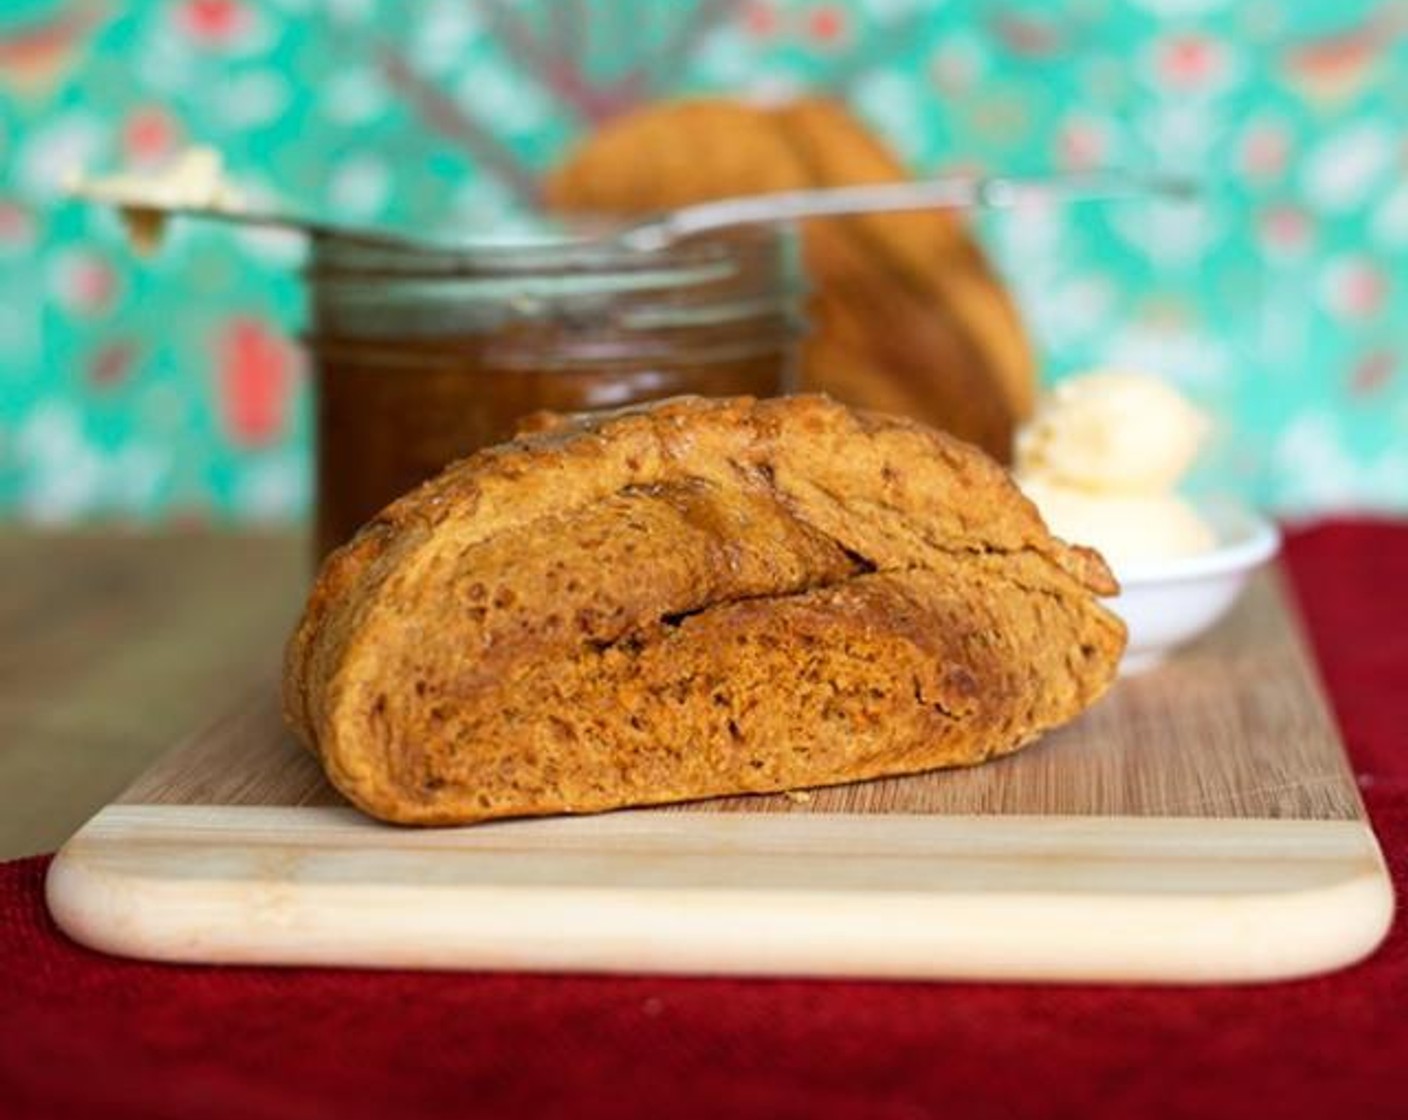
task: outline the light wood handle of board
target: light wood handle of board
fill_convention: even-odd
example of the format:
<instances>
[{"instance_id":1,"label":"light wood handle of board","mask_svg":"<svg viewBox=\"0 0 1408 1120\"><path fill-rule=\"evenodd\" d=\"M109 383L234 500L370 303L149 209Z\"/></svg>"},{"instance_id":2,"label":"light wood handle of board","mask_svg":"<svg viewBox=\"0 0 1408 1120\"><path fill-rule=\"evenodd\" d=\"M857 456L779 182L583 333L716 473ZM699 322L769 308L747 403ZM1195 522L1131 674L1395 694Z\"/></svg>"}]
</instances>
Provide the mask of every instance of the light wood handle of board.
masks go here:
<instances>
[{"instance_id":1,"label":"light wood handle of board","mask_svg":"<svg viewBox=\"0 0 1408 1120\"><path fill-rule=\"evenodd\" d=\"M1341 967L1369 953L1388 931L1393 899L1373 835L1362 822L1160 818L1067 818L623 813L591 818L509 823L431 832L389 829L346 809L116 807L101 813L60 855L49 872L49 902L56 921L77 940L103 951L152 959L390 967L1188 982L1282 979Z\"/></svg>"}]
</instances>

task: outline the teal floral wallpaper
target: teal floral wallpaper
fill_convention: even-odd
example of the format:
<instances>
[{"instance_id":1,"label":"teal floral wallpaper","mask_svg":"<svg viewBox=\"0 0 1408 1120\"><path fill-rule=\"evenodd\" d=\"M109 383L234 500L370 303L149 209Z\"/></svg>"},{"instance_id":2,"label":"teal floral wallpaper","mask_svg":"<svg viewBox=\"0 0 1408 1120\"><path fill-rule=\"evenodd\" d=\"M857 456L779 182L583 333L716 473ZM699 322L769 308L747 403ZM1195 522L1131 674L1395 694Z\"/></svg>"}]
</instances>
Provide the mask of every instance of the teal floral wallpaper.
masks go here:
<instances>
[{"instance_id":1,"label":"teal floral wallpaper","mask_svg":"<svg viewBox=\"0 0 1408 1120\"><path fill-rule=\"evenodd\" d=\"M5 0L0 26L0 512L38 521L125 515L183 520L293 518L308 506L310 406L300 347L300 245L289 236L179 225L159 257L135 259L112 216L61 200L58 186L73 167L141 169L193 140L218 145L245 190L335 218L411 229L472 228L508 221L531 206L536 175L576 136L644 99L681 91L727 89L766 99L821 86L845 96L921 172L982 168L1013 173L1122 164L1196 172L1210 184L1203 202L1034 207L981 219L981 231L1026 308L1050 378L1096 363L1147 367L1173 378L1221 419L1213 482L1292 514L1345 506L1408 509L1408 135L1408 6L1399 0L1288 4L1269 0L659 0L151 0L111 6L98 0Z\"/></svg>"}]
</instances>

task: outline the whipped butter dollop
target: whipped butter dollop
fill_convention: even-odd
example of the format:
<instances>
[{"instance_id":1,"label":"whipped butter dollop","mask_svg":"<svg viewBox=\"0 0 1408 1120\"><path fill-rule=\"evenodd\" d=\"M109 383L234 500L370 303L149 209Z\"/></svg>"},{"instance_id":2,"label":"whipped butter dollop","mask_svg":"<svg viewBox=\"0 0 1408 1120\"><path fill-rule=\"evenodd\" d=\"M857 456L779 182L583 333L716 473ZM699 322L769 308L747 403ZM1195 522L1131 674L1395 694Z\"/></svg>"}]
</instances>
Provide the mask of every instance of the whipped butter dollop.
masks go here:
<instances>
[{"instance_id":1,"label":"whipped butter dollop","mask_svg":"<svg viewBox=\"0 0 1408 1120\"><path fill-rule=\"evenodd\" d=\"M168 161L149 171L97 175L75 174L66 185L73 196L112 205L118 209L134 247L149 253L159 245L169 211L189 209L239 211L245 204L245 198L226 178L222 154L213 147L196 146L182 150Z\"/></svg>"},{"instance_id":2,"label":"whipped butter dollop","mask_svg":"<svg viewBox=\"0 0 1408 1120\"><path fill-rule=\"evenodd\" d=\"M1195 461L1211 427L1206 417L1171 386L1154 376L1133 371L1099 370L1065 380L1042 398L1032 419L1017 435L1014 474L1021 489L1036 504L1052 532L1066 540L1095 547L1112 563L1175 558L1206 551L1216 544L1212 530L1192 506L1177 493L1177 487Z\"/></svg>"}]
</instances>

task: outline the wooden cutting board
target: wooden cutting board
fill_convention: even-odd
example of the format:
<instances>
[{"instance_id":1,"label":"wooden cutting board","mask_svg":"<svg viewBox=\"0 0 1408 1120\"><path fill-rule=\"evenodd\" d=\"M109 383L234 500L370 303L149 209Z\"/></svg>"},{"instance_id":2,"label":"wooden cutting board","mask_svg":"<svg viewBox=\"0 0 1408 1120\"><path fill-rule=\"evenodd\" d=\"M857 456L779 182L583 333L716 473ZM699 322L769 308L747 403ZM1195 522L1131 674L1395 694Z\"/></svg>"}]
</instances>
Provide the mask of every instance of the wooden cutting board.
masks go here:
<instances>
[{"instance_id":1,"label":"wooden cutting board","mask_svg":"<svg viewBox=\"0 0 1408 1120\"><path fill-rule=\"evenodd\" d=\"M727 799L681 807L439 830L405 830L373 822L347 806L280 726L272 682L157 764L65 845L49 871L49 904L60 925L79 941L113 953L166 960L460 968L1197 982L1292 977L1340 967L1370 953L1387 931L1394 903L1381 856L1278 578L1264 573L1218 630L1155 671L1122 682L1082 719L1012 757L976 768L785 795Z\"/></svg>"}]
</instances>

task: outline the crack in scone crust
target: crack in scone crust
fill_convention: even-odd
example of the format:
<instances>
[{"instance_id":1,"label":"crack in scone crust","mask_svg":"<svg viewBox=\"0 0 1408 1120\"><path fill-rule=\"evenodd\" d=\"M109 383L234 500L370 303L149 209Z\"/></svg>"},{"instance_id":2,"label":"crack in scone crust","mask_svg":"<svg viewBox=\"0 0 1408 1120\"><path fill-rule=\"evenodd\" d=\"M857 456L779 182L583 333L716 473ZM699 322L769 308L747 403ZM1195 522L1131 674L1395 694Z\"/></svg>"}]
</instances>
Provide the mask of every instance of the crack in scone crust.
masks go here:
<instances>
[{"instance_id":1,"label":"crack in scone crust","mask_svg":"<svg viewBox=\"0 0 1408 1120\"><path fill-rule=\"evenodd\" d=\"M1123 627L1095 601L1114 586L1097 555L1056 542L1000 469L974 449L904 421L855 414L820 397L772 401L684 399L584 420L548 421L544 431L463 461L390 507L326 565L287 652L287 719L348 798L379 817L413 823L454 823L500 816L579 811L825 784L979 761L1015 749L1085 707L1108 686L1123 643Z\"/></svg>"}]
</instances>

